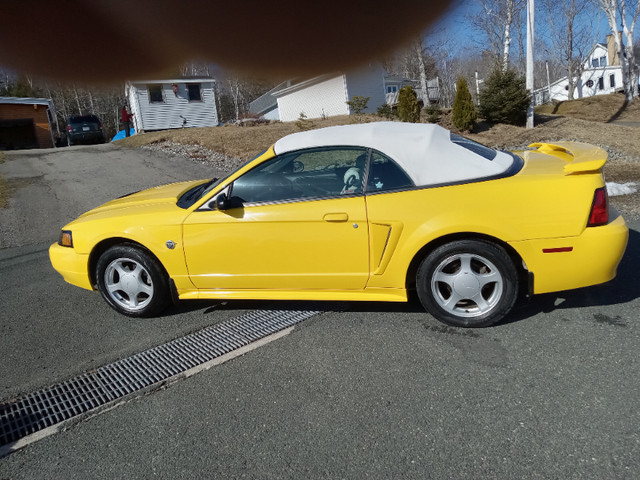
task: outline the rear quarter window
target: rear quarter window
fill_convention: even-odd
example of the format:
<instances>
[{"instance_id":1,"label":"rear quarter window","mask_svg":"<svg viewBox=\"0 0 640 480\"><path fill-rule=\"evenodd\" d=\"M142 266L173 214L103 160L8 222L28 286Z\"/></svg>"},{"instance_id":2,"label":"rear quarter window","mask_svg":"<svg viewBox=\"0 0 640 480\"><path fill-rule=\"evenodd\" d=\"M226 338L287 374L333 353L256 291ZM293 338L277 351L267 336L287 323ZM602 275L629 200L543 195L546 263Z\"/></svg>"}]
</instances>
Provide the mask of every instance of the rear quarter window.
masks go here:
<instances>
[{"instance_id":1,"label":"rear quarter window","mask_svg":"<svg viewBox=\"0 0 640 480\"><path fill-rule=\"evenodd\" d=\"M495 150L485 146L479 143L454 133L451 133L451 141L457 145L461 146L482 157L488 160L492 160L496 157L497 153Z\"/></svg>"}]
</instances>

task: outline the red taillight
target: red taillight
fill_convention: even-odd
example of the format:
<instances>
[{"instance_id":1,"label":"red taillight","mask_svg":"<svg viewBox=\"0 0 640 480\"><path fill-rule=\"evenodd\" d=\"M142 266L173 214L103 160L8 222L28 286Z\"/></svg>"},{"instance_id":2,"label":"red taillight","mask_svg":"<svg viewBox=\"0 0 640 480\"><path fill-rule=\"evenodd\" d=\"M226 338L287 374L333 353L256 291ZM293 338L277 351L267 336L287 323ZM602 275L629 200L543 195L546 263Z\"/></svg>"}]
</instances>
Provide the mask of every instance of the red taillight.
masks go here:
<instances>
[{"instance_id":1,"label":"red taillight","mask_svg":"<svg viewBox=\"0 0 640 480\"><path fill-rule=\"evenodd\" d=\"M594 198L590 214L589 221L587 227L603 225L608 223L609 217L608 195L605 187L595 190Z\"/></svg>"},{"instance_id":2,"label":"red taillight","mask_svg":"<svg viewBox=\"0 0 640 480\"><path fill-rule=\"evenodd\" d=\"M69 125L67 127L68 132L72 132L72 127L73 126Z\"/></svg>"}]
</instances>

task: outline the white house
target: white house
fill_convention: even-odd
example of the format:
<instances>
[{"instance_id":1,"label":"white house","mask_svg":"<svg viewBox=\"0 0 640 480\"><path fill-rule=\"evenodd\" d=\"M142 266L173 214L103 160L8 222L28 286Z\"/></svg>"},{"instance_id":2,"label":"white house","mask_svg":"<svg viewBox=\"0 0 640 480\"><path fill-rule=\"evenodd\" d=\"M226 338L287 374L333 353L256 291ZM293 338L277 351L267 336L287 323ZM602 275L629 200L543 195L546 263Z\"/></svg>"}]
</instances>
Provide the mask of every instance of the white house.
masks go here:
<instances>
[{"instance_id":1,"label":"white house","mask_svg":"<svg viewBox=\"0 0 640 480\"><path fill-rule=\"evenodd\" d=\"M267 92L249 103L249 113L253 116L267 120L280 120L277 100L274 94L279 91L292 85L292 80L288 80L277 85Z\"/></svg>"},{"instance_id":2,"label":"white house","mask_svg":"<svg viewBox=\"0 0 640 480\"><path fill-rule=\"evenodd\" d=\"M372 64L353 72L326 74L300 82L291 84L270 94L276 99L279 118L282 121L293 121L299 118L302 112L308 118L319 118L325 116L347 115L352 113L346 102L352 100L354 96L369 97L366 113L374 113L379 106L385 104L385 72L380 64Z\"/></svg>"},{"instance_id":3,"label":"white house","mask_svg":"<svg viewBox=\"0 0 640 480\"><path fill-rule=\"evenodd\" d=\"M420 82L401 77L387 76L385 79L385 85L386 103L392 106L397 106L398 102L399 92L404 86L411 86L415 91L418 97L418 101L424 104L430 104L437 103L440 99L439 79L435 78L427 81L427 91L424 93L419 85Z\"/></svg>"},{"instance_id":4,"label":"white house","mask_svg":"<svg viewBox=\"0 0 640 480\"><path fill-rule=\"evenodd\" d=\"M136 132L193 127L205 127L218 125L218 116L215 101L214 86L215 80L210 77L190 77L171 79L127 82L125 92L129 104L130 112L134 115L132 121Z\"/></svg>"},{"instance_id":5,"label":"white house","mask_svg":"<svg viewBox=\"0 0 640 480\"><path fill-rule=\"evenodd\" d=\"M612 93L623 89L622 72L616 49L613 35L607 35L607 44L599 43L594 45L585 61L582 75L577 79L574 99ZM547 86L534 91L535 104L546 103L553 100L558 101L568 100L568 77L563 77Z\"/></svg>"}]
</instances>

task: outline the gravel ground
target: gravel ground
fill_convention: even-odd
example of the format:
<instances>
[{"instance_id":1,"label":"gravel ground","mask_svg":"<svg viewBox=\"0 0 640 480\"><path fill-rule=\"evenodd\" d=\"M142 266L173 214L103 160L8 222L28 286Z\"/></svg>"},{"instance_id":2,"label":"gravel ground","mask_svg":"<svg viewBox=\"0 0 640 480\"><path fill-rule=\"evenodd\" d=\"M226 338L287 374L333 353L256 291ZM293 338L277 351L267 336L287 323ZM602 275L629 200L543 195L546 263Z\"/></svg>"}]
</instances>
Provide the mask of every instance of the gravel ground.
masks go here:
<instances>
[{"instance_id":1,"label":"gravel ground","mask_svg":"<svg viewBox=\"0 0 640 480\"><path fill-rule=\"evenodd\" d=\"M228 156L210 150L199 145L187 145L175 142L167 141L163 141L139 147L146 150L157 151L191 159L192 161L213 166L214 168L224 172L230 172L236 169L245 162L240 159Z\"/></svg>"}]
</instances>

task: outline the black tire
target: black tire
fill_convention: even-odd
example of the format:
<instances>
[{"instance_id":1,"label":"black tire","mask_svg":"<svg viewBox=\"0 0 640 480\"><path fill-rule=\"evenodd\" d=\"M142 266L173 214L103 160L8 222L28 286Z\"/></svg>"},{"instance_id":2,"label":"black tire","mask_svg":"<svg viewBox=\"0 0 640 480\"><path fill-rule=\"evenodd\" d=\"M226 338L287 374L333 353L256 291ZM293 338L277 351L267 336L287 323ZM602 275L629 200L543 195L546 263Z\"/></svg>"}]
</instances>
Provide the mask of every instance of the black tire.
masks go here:
<instances>
[{"instance_id":1,"label":"black tire","mask_svg":"<svg viewBox=\"0 0 640 480\"><path fill-rule=\"evenodd\" d=\"M519 286L518 273L512 260L502 247L490 242L481 240L460 240L443 245L437 248L423 260L417 272L416 285L418 296L425 309L441 322L455 327L486 327L503 319L512 309L517 299Z\"/></svg>"},{"instance_id":2,"label":"black tire","mask_svg":"<svg viewBox=\"0 0 640 480\"><path fill-rule=\"evenodd\" d=\"M171 302L170 288L167 275L155 258L141 248L128 244L114 246L105 251L99 258L96 265L96 276L98 288L106 302L119 313L132 317L148 317L156 315L165 309Z\"/></svg>"}]
</instances>

